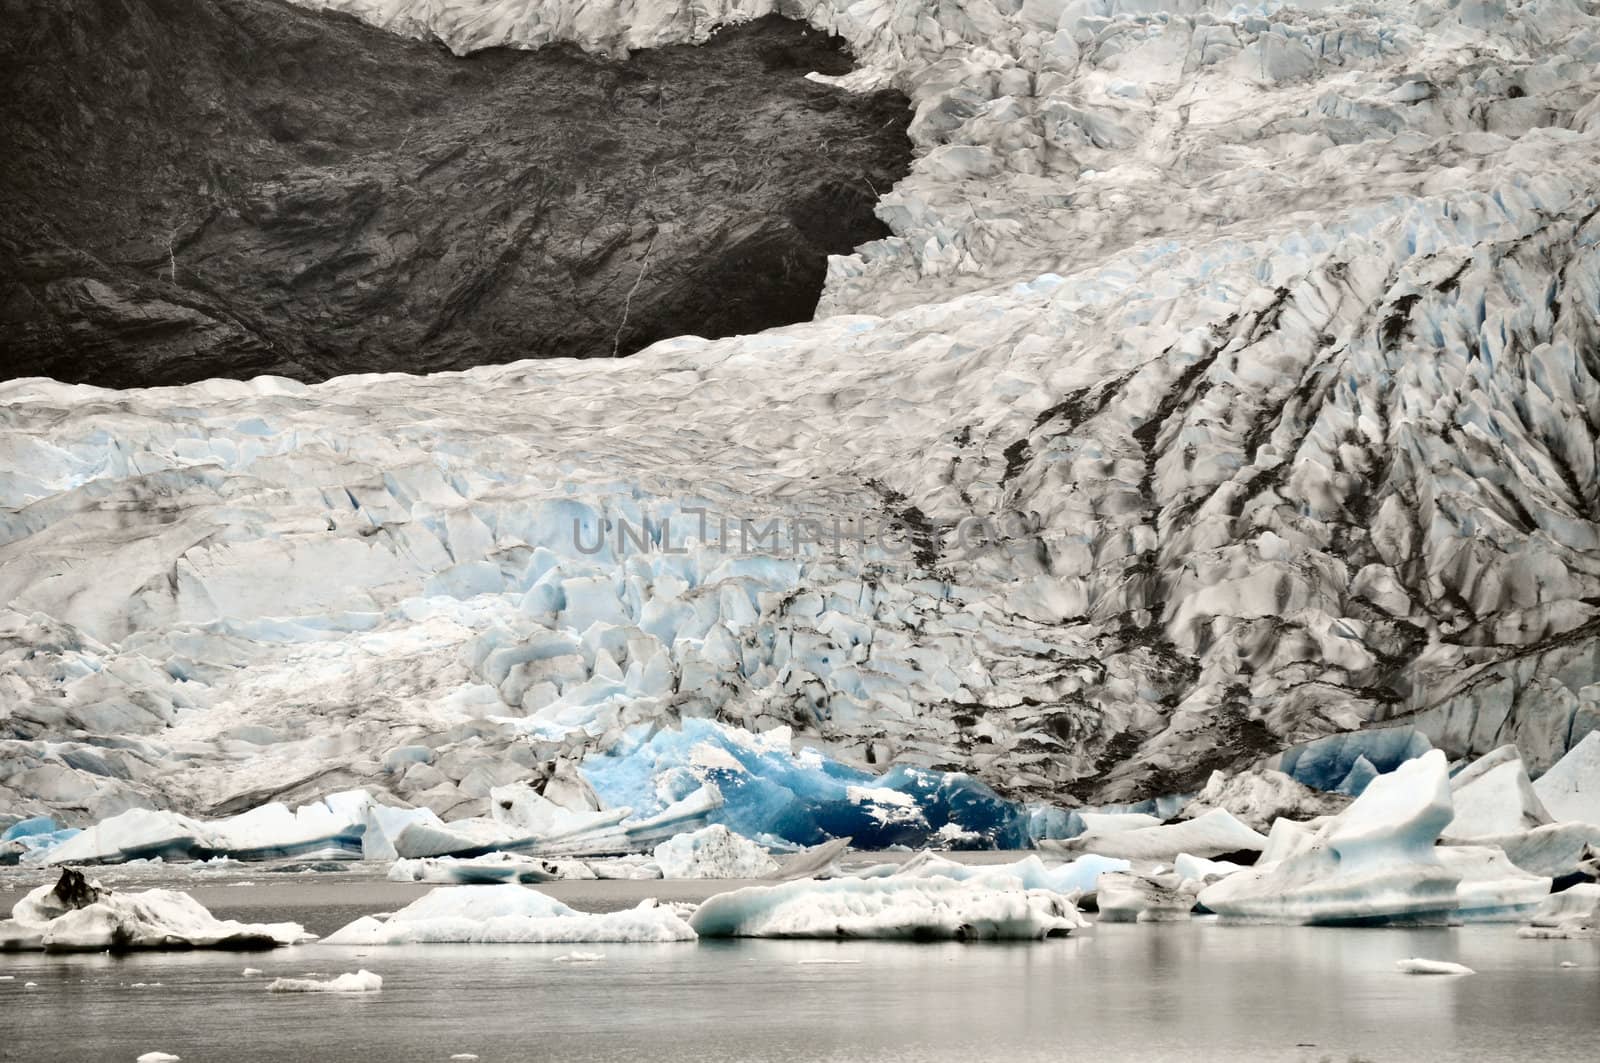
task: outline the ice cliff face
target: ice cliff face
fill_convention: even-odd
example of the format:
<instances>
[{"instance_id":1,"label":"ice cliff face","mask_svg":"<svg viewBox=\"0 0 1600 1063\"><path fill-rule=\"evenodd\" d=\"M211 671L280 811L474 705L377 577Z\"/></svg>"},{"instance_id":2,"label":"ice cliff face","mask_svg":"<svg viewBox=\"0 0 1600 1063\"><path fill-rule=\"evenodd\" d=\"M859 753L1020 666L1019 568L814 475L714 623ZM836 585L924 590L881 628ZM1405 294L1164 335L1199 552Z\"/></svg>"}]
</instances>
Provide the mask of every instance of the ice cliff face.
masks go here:
<instances>
[{"instance_id":1,"label":"ice cliff face","mask_svg":"<svg viewBox=\"0 0 1600 1063\"><path fill-rule=\"evenodd\" d=\"M534 362L430 377L348 377L311 388L272 379L120 394L33 380L0 385L0 602L4 745L0 805L97 811L142 800L213 811L374 781L442 812L475 806L492 786L683 716L713 716L757 730L783 724L847 762L964 767L1008 794L1107 800L1198 790L1212 769L1241 766L1301 739L1401 720L1457 755L1515 742L1536 774L1600 723L1600 217L1600 17L1581 2L1322 3L1288 7L1165 2L921 4L783 7L851 41L863 65L845 81L906 90L919 159L878 208L896 235L833 262L817 321L744 338L669 341L619 363ZM734 8L352 1L332 5L406 34L436 34L457 50L569 40L609 51L701 38Z\"/></svg>"}]
</instances>

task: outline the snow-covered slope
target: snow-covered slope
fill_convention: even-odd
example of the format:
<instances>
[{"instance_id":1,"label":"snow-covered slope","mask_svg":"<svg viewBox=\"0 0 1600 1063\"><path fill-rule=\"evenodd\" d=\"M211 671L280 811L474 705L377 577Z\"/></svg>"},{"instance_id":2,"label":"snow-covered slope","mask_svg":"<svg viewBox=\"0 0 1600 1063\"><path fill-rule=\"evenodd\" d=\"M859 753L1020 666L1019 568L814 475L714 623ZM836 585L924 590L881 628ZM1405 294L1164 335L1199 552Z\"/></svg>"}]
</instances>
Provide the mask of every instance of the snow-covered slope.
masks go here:
<instances>
[{"instance_id":1,"label":"snow-covered slope","mask_svg":"<svg viewBox=\"0 0 1600 1063\"><path fill-rule=\"evenodd\" d=\"M818 321L745 338L669 341L626 361L524 363L429 377L342 378L313 388L271 379L122 394L29 379L0 386L0 810L104 813L145 801L219 813L376 782L439 811L478 810L490 787L612 743L626 728L709 714L754 730L791 725L811 744L855 764L965 767L1008 794L1117 800L1198 790L1210 774L1325 733L1405 719L1453 754L1516 743L1534 776L1600 723L1600 217L1600 16L1574 0L1233 5L1176 0L935 4L780 5L851 40L864 64L849 84L896 83L914 100L918 162L879 205L896 236L833 262ZM331 5L404 33L439 35L458 51L568 39L602 50L701 38L721 19L770 7L347 0Z\"/></svg>"}]
</instances>

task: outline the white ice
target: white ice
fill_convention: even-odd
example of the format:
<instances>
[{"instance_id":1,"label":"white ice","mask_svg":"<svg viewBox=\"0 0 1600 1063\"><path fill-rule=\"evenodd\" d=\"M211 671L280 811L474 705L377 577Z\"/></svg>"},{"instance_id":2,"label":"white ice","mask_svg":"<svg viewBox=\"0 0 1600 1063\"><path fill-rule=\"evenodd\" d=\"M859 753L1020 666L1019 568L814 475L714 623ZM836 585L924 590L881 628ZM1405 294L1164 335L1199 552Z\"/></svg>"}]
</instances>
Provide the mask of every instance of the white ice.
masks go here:
<instances>
[{"instance_id":1,"label":"white ice","mask_svg":"<svg viewBox=\"0 0 1600 1063\"><path fill-rule=\"evenodd\" d=\"M1600 825L1600 728L1590 732L1533 784L1534 791L1556 821L1579 821Z\"/></svg>"},{"instance_id":2,"label":"white ice","mask_svg":"<svg viewBox=\"0 0 1600 1063\"><path fill-rule=\"evenodd\" d=\"M1267 843L1267 837L1248 827L1222 809L1213 809L1184 822L1113 831L1092 831L1064 841L1041 841L1040 849L1062 853L1089 853L1118 859L1172 862L1179 854L1186 853L1207 858L1243 850L1262 850Z\"/></svg>"},{"instance_id":3,"label":"white ice","mask_svg":"<svg viewBox=\"0 0 1600 1063\"><path fill-rule=\"evenodd\" d=\"M218 919L186 893L163 889L131 893L116 892L100 887L96 901L79 908L65 908L54 895L54 883L34 888L15 904L11 918L0 922L0 950L99 951L111 949L254 948L294 945L316 938L294 923L252 924Z\"/></svg>"},{"instance_id":4,"label":"white ice","mask_svg":"<svg viewBox=\"0 0 1600 1063\"><path fill-rule=\"evenodd\" d=\"M513 884L440 887L435 889L385 919L363 916L323 939L325 944L366 946L452 942L481 943L538 943L667 942L692 940L696 935L674 910L647 900L630 910L595 914L578 911L540 892Z\"/></svg>"},{"instance_id":5,"label":"white ice","mask_svg":"<svg viewBox=\"0 0 1600 1063\"><path fill-rule=\"evenodd\" d=\"M369 993L381 991L383 981L382 977L363 968L353 973L345 973L331 979L277 978L265 986L267 992L284 993L308 993L321 992L346 994L357 993Z\"/></svg>"},{"instance_id":6,"label":"white ice","mask_svg":"<svg viewBox=\"0 0 1600 1063\"><path fill-rule=\"evenodd\" d=\"M1199 903L1225 917L1293 923L1442 921L1457 905L1456 890L1462 874L1441 862L1434 844L1453 816L1447 762L1443 752L1434 750L1374 779L1347 810L1325 823L1305 845L1282 859L1230 875L1201 890Z\"/></svg>"},{"instance_id":7,"label":"white ice","mask_svg":"<svg viewBox=\"0 0 1600 1063\"><path fill-rule=\"evenodd\" d=\"M662 877L668 879L750 879L770 877L779 871L779 865L764 848L718 823L694 832L680 834L656 846L652 855Z\"/></svg>"},{"instance_id":8,"label":"white ice","mask_svg":"<svg viewBox=\"0 0 1600 1063\"><path fill-rule=\"evenodd\" d=\"M1069 897L1052 891L1019 889L1014 881L1004 888L940 877L893 876L867 879L802 880L771 886L754 886L715 895L699 906L689 923L702 937L741 937L936 940L1040 939L1052 935L1063 935L1087 925Z\"/></svg>"},{"instance_id":9,"label":"white ice","mask_svg":"<svg viewBox=\"0 0 1600 1063\"><path fill-rule=\"evenodd\" d=\"M1414 957L1394 961L1400 973L1418 975L1467 975L1477 973L1469 967L1453 962Z\"/></svg>"}]
</instances>

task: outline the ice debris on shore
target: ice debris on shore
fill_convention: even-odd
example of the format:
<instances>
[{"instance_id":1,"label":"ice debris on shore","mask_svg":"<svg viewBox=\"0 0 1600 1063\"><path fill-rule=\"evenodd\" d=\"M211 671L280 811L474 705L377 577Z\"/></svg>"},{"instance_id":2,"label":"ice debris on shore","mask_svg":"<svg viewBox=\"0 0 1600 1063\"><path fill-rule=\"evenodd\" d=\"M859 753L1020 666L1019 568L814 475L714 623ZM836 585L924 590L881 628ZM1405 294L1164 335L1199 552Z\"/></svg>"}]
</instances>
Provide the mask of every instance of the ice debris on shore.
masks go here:
<instances>
[{"instance_id":1,"label":"ice debris on shore","mask_svg":"<svg viewBox=\"0 0 1600 1063\"><path fill-rule=\"evenodd\" d=\"M65 870L56 883L37 886L14 905L11 918L0 922L0 951L83 951L204 948L248 950L273 948L311 941L316 937L295 923L250 924L218 919L186 893L163 889L131 893L117 892L85 879L80 872Z\"/></svg>"}]
</instances>

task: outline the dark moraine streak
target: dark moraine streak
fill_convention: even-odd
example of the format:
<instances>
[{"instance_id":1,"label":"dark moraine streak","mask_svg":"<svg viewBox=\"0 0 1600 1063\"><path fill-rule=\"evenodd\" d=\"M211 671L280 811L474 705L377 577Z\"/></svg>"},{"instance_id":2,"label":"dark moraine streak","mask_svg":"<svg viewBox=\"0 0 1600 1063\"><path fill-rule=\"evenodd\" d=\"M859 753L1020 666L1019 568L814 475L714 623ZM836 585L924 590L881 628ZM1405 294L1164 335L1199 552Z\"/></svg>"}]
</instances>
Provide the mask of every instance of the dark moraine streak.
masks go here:
<instances>
[{"instance_id":1,"label":"dark moraine streak","mask_svg":"<svg viewBox=\"0 0 1600 1063\"><path fill-rule=\"evenodd\" d=\"M853 64L841 41L776 16L721 31L705 46L663 48L616 61L564 47L455 56L437 44L404 40L346 18L261 0L0 0L0 379L36 374L121 388L273 373L310 382L353 371L432 372L533 357L612 357L674 335L729 336L811 317L829 255L887 235L872 205L909 168L908 101L897 92L856 95L805 80L806 72L843 73Z\"/></svg>"}]
</instances>

